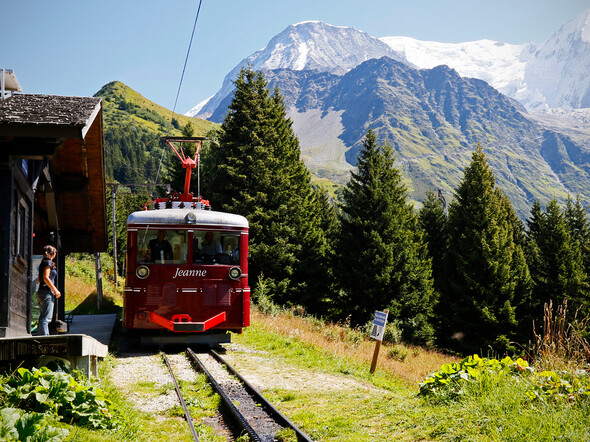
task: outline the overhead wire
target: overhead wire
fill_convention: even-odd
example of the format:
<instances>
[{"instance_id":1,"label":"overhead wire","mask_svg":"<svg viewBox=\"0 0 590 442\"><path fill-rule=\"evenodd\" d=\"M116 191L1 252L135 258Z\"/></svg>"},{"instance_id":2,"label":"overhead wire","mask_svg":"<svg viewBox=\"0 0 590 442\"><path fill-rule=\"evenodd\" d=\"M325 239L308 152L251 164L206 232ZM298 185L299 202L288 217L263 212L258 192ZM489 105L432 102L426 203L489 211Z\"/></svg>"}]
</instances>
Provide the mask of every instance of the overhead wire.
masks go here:
<instances>
[{"instance_id":1,"label":"overhead wire","mask_svg":"<svg viewBox=\"0 0 590 442\"><path fill-rule=\"evenodd\" d=\"M122 163L126 167L132 170L146 182L149 180L145 175L145 169L141 170L136 168L131 164L127 158L125 158L121 152L116 152L112 151L105 147L104 149L105 153L109 155L118 161Z\"/></svg>"},{"instance_id":2,"label":"overhead wire","mask_svg":"<svg viewBox=\"0 0 590 442\"><path fill-rule=\"evenodd\" d=\"M181 76L173 109L172 113L174 114L179 96L184 76L189 57L193 39L201 7L202 0L200 0L197 11L189 44Z\"/></svg>"},{"instance_id":3,"label":"overhead wire","mask_svg":"<svg viewBox=\"0 0 590 442\"><path fill-rule=\"evenodd\" d=\"M188 61L197 24L199 16L202 3L202 0L199 0L199 3L195 18L195 19L186 55L183 68L174 104L171 115L171 122L173 118L177 104L182 84ZM164 153L163 149L158 167L155 182L157 182L162 163Z\"/></svg>"}]
</instances>

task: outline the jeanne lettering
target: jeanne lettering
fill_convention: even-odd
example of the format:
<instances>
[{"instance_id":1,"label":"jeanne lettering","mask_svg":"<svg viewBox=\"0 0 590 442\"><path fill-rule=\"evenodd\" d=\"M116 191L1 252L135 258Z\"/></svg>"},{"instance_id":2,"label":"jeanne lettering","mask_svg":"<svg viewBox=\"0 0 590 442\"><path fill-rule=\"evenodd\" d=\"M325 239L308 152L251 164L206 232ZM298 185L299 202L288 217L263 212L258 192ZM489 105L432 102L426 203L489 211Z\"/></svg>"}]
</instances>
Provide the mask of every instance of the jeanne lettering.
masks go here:
<instances>
[{"instance_id":1,"label":"jeanne lettering","mask_svg":"<svg viewBox=\"0 0 590 442\"><path fill-rule=\"evenodd\" d=\"M172 279L176 279L178 277L205 277L207 272L207 270L201 269L188 269L184 270L177 267L176 270L175 274Z\"/></svg>"}]
</instances>

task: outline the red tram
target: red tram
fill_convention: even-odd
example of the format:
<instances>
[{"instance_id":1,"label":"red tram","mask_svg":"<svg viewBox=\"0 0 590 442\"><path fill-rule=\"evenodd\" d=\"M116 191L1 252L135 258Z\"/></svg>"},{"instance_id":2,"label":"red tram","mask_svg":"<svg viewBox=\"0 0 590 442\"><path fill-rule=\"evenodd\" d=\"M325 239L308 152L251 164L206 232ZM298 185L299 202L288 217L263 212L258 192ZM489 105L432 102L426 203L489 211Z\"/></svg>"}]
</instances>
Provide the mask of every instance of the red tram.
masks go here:
<instances>
[{"instance_id":1,"label":"red tram","mask_svg":"<svg viewBox=\"0 0 590 442\"><path fill-rule=\"evenodd\" d=\"M157 199L145 206L153 205L151 209L132 213L127 219L127 274L124 292L124 307L123 328L142 330L142 343L211 343L230 342L229 331L241 332L250 322L250 289L248 285L248 221L243 216L211 210L208 202L189 193L189 187L191 170L198 166L198 152L202 138L168 138L167 141L187 168L184 193ZM171 142L197 142L197 152L194 160L180 155Z\"/></svg>"}]
</instances>

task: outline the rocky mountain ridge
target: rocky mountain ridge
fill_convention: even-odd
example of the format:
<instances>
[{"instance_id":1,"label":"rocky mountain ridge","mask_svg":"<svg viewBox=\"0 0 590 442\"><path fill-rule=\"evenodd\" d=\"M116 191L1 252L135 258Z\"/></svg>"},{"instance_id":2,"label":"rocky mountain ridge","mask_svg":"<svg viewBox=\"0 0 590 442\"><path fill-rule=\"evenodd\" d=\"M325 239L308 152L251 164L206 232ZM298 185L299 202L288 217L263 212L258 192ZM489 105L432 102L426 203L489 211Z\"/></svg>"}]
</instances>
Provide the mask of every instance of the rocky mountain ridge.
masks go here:
<instances>
[{"instance_id":1,"label":"rocky mountain ridge","mask_svg":"<svg viewBox=\"0 0 590 442\"><path fill-rule=\"evenodd\" d=\"M271 40L268 46L247 58L226 76L222 89L212 98L189 113L217 122L222 122L234 91L232 81L243 65L264 72L271 90L277 85L284 98L307 165L314 174L342 183L347 180L363 137L370 127L378 134L379 140L394 145L412 198L420 202L427 190L441 189L448 194L456 186L475 146L480 142L494 169L499 185L507 193L521 216L526 217L534 198L544 203L553 198L563 202L568 195L579 195L585 203L590 204L590 135L584 125L584 110L548 109L549 103L571 108L586 106L586 95L590 96L590 78L583 69L590 68L590 10L559 30L539 47L532 44L510 45L487 40L455 45L418 41L405 38L375 38L355 29L331 26L321 22L305 22L291 26ZM548 92L542 75L548 70L555 74L553 81L561 86ZM442 64L423 69L419 66L447 60L455 61L456 69ZM574 112L578 112L579 128L567 123ZM485 73L487 82L476 78L478 73ZM527 107L544 111L527 112ZM426 50L421 55L416 46Z\"/></svg>"},{"instance_id":2,"label":"rocky mountain ridge","mask_svg":"<svg viewBox=\"0 0 590 442\"><path fill-rule=\"evenodd\" d=\"M403 63L386 57L367 61L341 76L325 73L280 69L265 72L270 88L279 87L299 137L303 156L310 170L318 176L345 183L368 128L373 129L381 142L388 142L394 147L412 198L421 201L426 191L440 189L449 195L458 183L476 145L481 143L494 170L500 187L506 192L521 215L525 218L534 199L545 202L554 197L562 201L570 194L586 198L590 182L590 137L583 130L583 120L577 137L570 135L572 127L553 127L539 115L535 118L521 105L480 80L462 77L454 70L444 66L421 70L411 68Z\"/></svg>"}]
</instances>

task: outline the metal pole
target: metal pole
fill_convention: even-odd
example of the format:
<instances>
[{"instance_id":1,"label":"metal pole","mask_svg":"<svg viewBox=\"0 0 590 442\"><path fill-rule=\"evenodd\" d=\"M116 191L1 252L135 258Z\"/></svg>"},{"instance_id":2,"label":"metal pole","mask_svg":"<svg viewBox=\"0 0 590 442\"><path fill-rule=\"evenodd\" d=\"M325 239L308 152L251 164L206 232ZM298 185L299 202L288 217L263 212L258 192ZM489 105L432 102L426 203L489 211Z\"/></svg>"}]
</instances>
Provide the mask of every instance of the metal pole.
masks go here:
<instances>
[{"instance_id":1,"label":"metal pole","mask_svg":"<svg viewBox=\"0 0 590 442\"><path fill-rule=\"evenodd\" d=\"M95 254L95 273L96 277L97 297L97 308L100 312L103 302L102 279L101 256L100 251Z\"/></svg>"},{"instance_id":2,"label":"metal pole","mask_svg":"<svg viewBox=\"0 0 590 442\"><path fill-rule=\"evenodd\" d=\"M112 233L113 239L113 251L114 273L114 281L116 287L117 285L117 252L116 229L116 214L115 201L116 197L117 183L112 186L112 225L113 235Z\"/></svg>"},{"instance_id":3,"label":"metal pole","mask_svg":"<svg viewBox=\"0 0 590 442\"><path fill-rule=\"evenodd\" d=\"M197 178L198 183L197 184L197 197L201 197L200 186L200 152L201 142L199 142L198 141L196 150L198 151L196 152L197 158Z\"/></svg>"}]
</instances>

